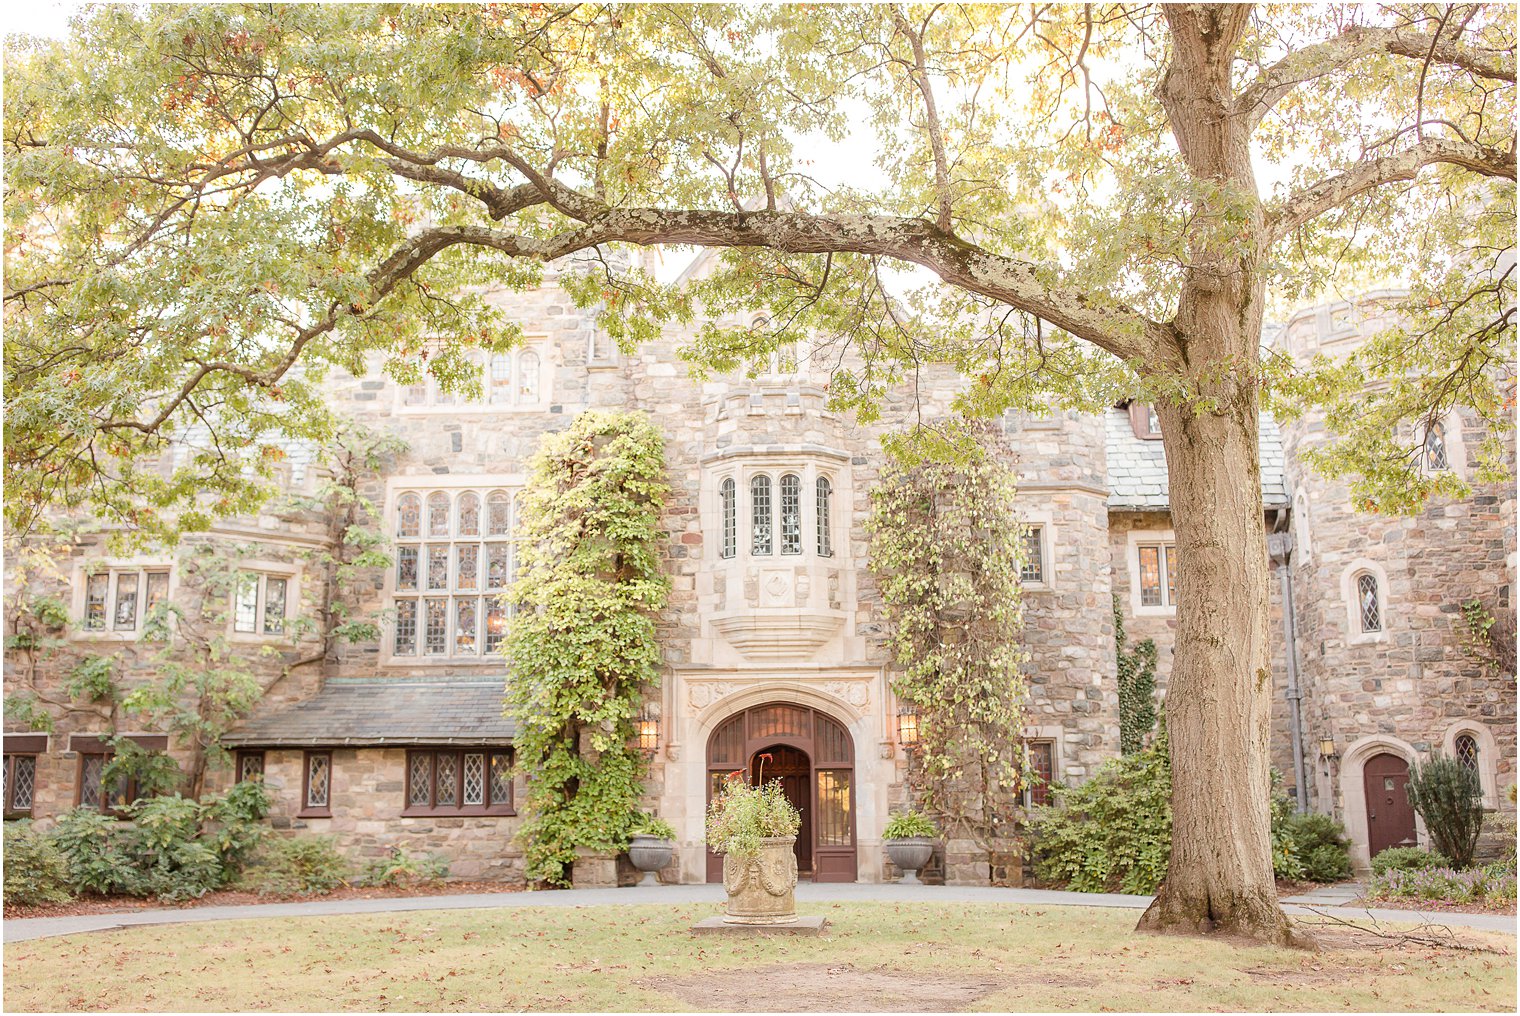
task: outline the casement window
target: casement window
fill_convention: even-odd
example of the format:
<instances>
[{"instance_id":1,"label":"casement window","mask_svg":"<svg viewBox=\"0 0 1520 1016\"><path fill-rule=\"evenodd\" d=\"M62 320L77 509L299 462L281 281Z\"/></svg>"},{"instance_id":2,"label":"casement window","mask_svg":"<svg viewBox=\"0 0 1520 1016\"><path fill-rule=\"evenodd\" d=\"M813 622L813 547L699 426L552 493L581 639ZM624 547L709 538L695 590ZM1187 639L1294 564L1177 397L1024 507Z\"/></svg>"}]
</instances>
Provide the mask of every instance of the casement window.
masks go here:
<instances>
[{"instance_id":1,"label":"casement window","mask_svg":"<svg viewBox=\"0 0 1520 1016\"><path fill-rule=\"evenodd\" d=\"M1143 440L1160 440L1162 437L1158 415L1153 404L1138 401L1130 402L1128 411L1131 425L1135 436Z\"/></svg>"},{"instance_id":2,"label":"casement window","mask_svg":"<svg viewBox=\"0 0 1520 1016\"><path fill-rule=\"evenodd\" d=\"M395 657L438 659L484 658L498 651L512 609L501 600L516 573L516 493L503 489L480 488L402 492L397 496L394 527L395 567L391 582L394 617L392 652Z\"/></svg>"},{"instance_id":3,"label":"casement window","mask_svg":"<svg viewBox=\"0 0 1520 1016\"><path fill-rule=\"evenodd\" d=\"M1438 422L1431 425L1425 432L1421 458L1423 469L1427 472L1436 472L1449 471L1451 467L1448 453L1444 425Z\"/></svg>"},{"instance_id":4,"label":"casement window","mask_svg":"<svg viewBox=\"0 0 1520 1016\"><path fill-rule=\"evenodd\" d=\"M1028 762L1027 771L1030 778L1024 793L1026 807L1044 806L1051 803L1051 788L1055 780L1054 761L1054 742L1050 740L1034 740L1025 742Z\"/></svg>"},{"instance_id":5,"label":"casement window","mask_svg":"<svg viewBox=\"0 0 1520 1016\"><path fill-rule=\"evenodd\" d=\"M235 766L236 782L242 782L256 778L262 778L265 772L266 757L264 751L250 750L240 750L235 753Z\"/></svg>"},{"instance_id":6,"label":"casement window","mask_svg":"<svg viewBox=\"0 0 1520 1016\"><path fill-rule=\"evenodd\" d=\"M542 351L535 345L483 357L474 354L470 360L480 370L481 394L479 398L459 393L443 391L431 376L404 389L401 398L403 408L407 410L461 408L477 411L486 408L538 408L546 401Z\"/></svg>"},{"instance_id":7,"label":"casement window","mask_svg":"<svg viewBox=\"0 0 1520 1016\"><path fill-rule=\"evenodd\" d=\"M243 571L238 574L233 593L233 633L247 635L278 636L286 633L294 577L288 574L273 574L249 571Z\"/></svg>"},{"instance_id":8,"label":"casement window","mask_svg":"<svg viewBox=\"0 0 1520 1016\"><path fill-rule=\"evenodd\" d=\"M459 749L416 749L407 751L407 761L404 816L444 814L513 815L512 756L508 750L482 748Z\"/></svg>"},{"instance_id":9,"label":"casement window","mask_svg":"<svg viewBox=\"0 0 1520 1016\"><path fill-rule=\"evenodd\" d=\"M115 747L106 735L74 734L69 738L69 750L77 753L78 761L75 800L76 805L107 811L120 811L144 795L135 777L121 776L107 783L105 774L116 753ZM131 739L138 748L148 752L165 752L168 748L168 737L164 735L133 735Z\"/></svg>"},{"instance_id":10,"label":"casement window","mask_svg":"<svg viewBox=\"0 0 1520 1016\"><path fill-rule=\"evenodd\" d=\"M332 755L330 751L306 751L303 758L302 805L299 815L303 817L330 817L332 792Z\"/></svg>"},{"instance_id":11,"label":"casement window","mask_svg":"<svg viewBox=\"0 0 1520 1016\"><path fill-rule=\"evenodd\" d=\"M1025 559L1021 567L1021 580L1024 584L1035 585L1043 585L1046 581L1044 558L1044 538L1045 526L1038 524L1026 526L1024 540Z\"/></svg>"},{"instance_id":12,"label":"casement window","mask_svg":"<svg viewBox=\"0 0 1520 1016\"><path fill-rule=\"evenodd\" d=\"M782 470L776 478L766 472L754 473L743 486L749 493L748 516L750 523L749 556L757 557L805 555L809 549L819 557L832 557L834 553L832 505L834 497L834 482L827 476L812 476L813 470ZM739 513L737 498L741 485L730 476L719 481L718 522L720 527L719 556L726 559L736 557L738 548L736 525ZM806 515L810 509L813 515L811 527ZM809 531L814 539L805 539Z\"/></svg>"},{"instance_id":13,"label":"casement window","mask_svg":"<svg viewBox=\"0 0 1520 1016\"><path fill-rule=\"evenodd\" d=\"M1476 737L1469 733L1461 733L1454 740L1454 756L1461 765L1474 772L1479 772L1480 767L1479 748Z\"/></svg>"},{"instance_id":14,"label":"casement window","mask_svg":"<svg viewBox=\"0 0 1520 1016\"><path fill-rule=\"evenodd\" d=\"M1140 605L1148 607L1174 607L1176 603L1176 580L1177 554L1175 545L1171 543L1141 543L1137 547L1139 574Z\"/></svg>"},{"instance_id":15,"label":"casement window","mask_svg":"<svg viewBox=\"0 0 1520 1016\"><path fill-rule=\"evenodd\" d=\"M1377 577L1369 571L1356 574L1355 581L1357 615L1361 633L1368 634L1381 632L1384 627L1380 587Z\"/></svg>"},{"instance_id":16,"label":"casement window","mask_svg":"<svg viewBox=\"0 0 1520 1016\"><path fill-rule=\"evenodd\" d=\"M827 477L819 476L816 481L815 489L816 533L816 549L819 557L829 557L833 556L832 541L832 496L833 490L831 482Z\"/></svg>"},{"instance_id":17,"label":"casement window","mask_svg":"<svg viewBox=\"0 0 1520 1016\"><path fill-rule=\"evenodd\" d=\"M141 634L145 623L155 608L167 600L170 586L170 569L168 565L157 566L105 567L83 574L83 598L80 627L85 634L112 635L118 637L135 637Z\"/></svg>"},{"instance_id":18,"label":"casement window","mask_svg":"<svg viewBox=\"0 0 1520 1016\"><path fill-rule=\"evenodd\" d=\"M7 754L3 756L4 764L3 775L4 783L3 788L4 814L6 818L31 816L36 785L37 758L35 754Z\"/></svg>"}]
</instances>

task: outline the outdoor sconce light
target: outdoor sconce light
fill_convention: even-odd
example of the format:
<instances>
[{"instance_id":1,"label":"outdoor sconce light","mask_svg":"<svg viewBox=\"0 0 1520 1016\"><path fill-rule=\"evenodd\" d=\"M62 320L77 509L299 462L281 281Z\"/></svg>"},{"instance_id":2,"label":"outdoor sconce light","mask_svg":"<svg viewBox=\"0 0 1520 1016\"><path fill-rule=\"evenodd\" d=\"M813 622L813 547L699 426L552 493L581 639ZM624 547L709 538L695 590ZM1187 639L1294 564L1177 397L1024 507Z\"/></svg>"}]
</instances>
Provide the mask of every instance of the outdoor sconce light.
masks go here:
<instances>
[{"instance_id":1,"label":"outdoor sconce light","mask_svg":"<svg viewBox=\"0 0 1520 1016\"><path fill-rule=\"evenodd\" d=\"M657 751L659 740L659 723L658 718L646 712L641 715L637 722L638 745L641 751L651 756Z\"/></svg>"},{"instance_id":2,"label":"outdoor sconce light","mask_svg":"<svg viewBox=\"0 0 1520 1016\"><path fill-rule=\"evenodd\" d=\"M1335 746L1334 738L1330 737L1325 737L1320 740L1319 752L1322 759L1329 760L1338 757Z\"/></svg>"},{"instance_id":3,"label":"outdoor sconce light","mask_svg":"<svg viewBox=\"0 0 1520 1016\"><path fill-rule=\"evenodd\" d=\"M919 740L918 719L915 706L911 703L901 703L897 715L898 734L900 743L906 747L916 746Z\"/></svg>"}]
</instances>

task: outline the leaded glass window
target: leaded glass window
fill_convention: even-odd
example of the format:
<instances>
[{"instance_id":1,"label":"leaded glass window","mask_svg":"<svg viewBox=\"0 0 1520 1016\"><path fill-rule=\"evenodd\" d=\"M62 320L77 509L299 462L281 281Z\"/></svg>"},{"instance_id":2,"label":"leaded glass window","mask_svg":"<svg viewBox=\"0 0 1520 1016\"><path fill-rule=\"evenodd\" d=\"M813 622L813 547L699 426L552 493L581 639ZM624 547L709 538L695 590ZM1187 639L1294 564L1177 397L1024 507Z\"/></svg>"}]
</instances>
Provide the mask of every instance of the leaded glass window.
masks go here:
<instances>
[{"instance_id":1,"label":"leaded glass window","mask_svg":"<svg viewBox=\"0 0 1520 1016\"><path fill-rule=\"evenodd\" d=\"M1021 580L1026 583L1039 584L1045 581L1043 562L1043 527L1036 525L1026 527L1023 539L1025 555L1025 559L1021 567Z\"/></svg>"},{"instance_id":2,"label":"leaded glass window","mask_svg":"<svg viewBox=\"0 0 1520 1016\"><path fill-rule=\"evenodd\" d=\"M828 477L818 477L815 488L816 532L816 547L819 557L832 557L832 486Z\"/></svg>"},{"instance_id":3,"label":"leaded glass window","mask_svg":"<svg viewBox=\"0 0 1520 1016\"><path fill-rule=\"evenodd\" d=\"M113 630L135 630L138 626L137 606L138 602L139 574L134 571L115 574L116 590L113 613Z\"/></svg>"},{"instance_id":4,"label":"leaded glass window","mask_svg":"<svg viewBox=\"0 0 1520 1016\"><path fill-rule=\"evenodd\" d=\"M781 534L781 553L785 555L796 555L802 553L801 492L801 482L797 475L788 473L782 476L779 482Z\"/></svg>"},{"instance_id":5,"label":"leaded glass window","mask_svg":"<svg viewBox=\"0 0 1520 1016\"><path fill-rule=\"evenodd\" d=\"M535 404L539 399L540 358L537 353L530 350L519 353L518 361L518 404Z\"/></svg>"},{"instance_id":6,"label":"leaded glass window","mask_svg":"<svg viewBox=\"0 0 1520 1016\"><path fill-rule=\"evenodd\" d=\"M245 751L237 753L237 778L239 782L263 776L265 767L265 754L261 751Z\"/></svg>"},{"instance_id":7,"label":"leaded glass window","mask_svg":"<svg viewBox=\"0 0 1520 1016\"><path fill-rule=\"evenodd\" d=\"M448 812L468 814L512 814L511 757L507 751L475 748L471 749L413 749L408 752L407 767L406 807L408 812Z\"/></svg>"},{"instance_id":8,"label":"leaded glass window","mask_svg":"<svg viewBox=\"0 0 1520 1016\"><path fill-rule=\"evenodd\" d=\"M100 754L81 754L79 797L81 806L99 809L102 803L102 773L108 760L107 756Z\"/></svg>"},{"instance_id":9,"label":"leaded glass window","mask_svg":"<svg viewBox=\"0 0 1520 1016\"><path fill-rule=\"evenodd\" d=\"M768 475L760 474L751 478L752 530L752 555L768 555L772 554L773 528L773 513L771 480Z\"/></svg>"},{"instance_id":10,"label":"leaded glass window","mask_svg":"<svg viewBox=\"0 0 1520 1016\"><path fill-rule=\"evenodd\" d=\"M1137 547L1140 594L1140 605L1145 606L1157 606L1172 607L1176 605L1176 575L1178 559L1175 546L1171 544L1142 544Z\"/></svg>"},{"instance_id":11,"label":"leaded glass window","mask_svg":"<svg viewBox=\"0 0 1520 1016\"><path fill-rule=\"evenodd\" d=\"M304 803L307 810L325 811L330 808L331 754L326 752L309 752L306 754Z\"/></svg>"},{"instance_id":12,"label":"leaded glass window","mask_svg":"<svg viewBox=\"0 0 1520 1016\"><path fill-rule=\"evenodd\" d=\"M848 769L818 769L817 774L817 811L818 817L815 838L818 846L848 846L852 844L852 796L851 791L852 771Z\"/></svg>"},{"instance_id":13,"label":"leaded glass window","mask_svg":"<svg viewBox=\"0 0 1520 1016\"><path fill-rule=\"evenodd\" d=\"M486 405L494 407L537 406L542 400L544 393L541 381L541 355L537 348L526 348L512 352L495 353L484 359L473 353L468 359L481 381L482 401L468 395L443 391L436 378L428 376L420 383L404 389L403 406L410 408L446 407L462 404L474 411Z\"/></svg>"},{"instance_id":14,"label":"leaded glass window","mask_svg":"<svg viewBox=\"0 0 1520 1016\"><path fill-rule=\"evenodd\" d=\"M4 755L4 811L6 815L28 813L32 810L35 791L36 773L36 755Z\"/></svg>"},{"instance_id":15,"label":"leaded glass window","mask_svg":"<svg viewBox=\"0 0 1520 1016\"><path fill-rule=\"evenodd\" d=\"M426 522L412 537L398 537L395 546L396 567L392 604L396 617L392 646L393 655L443 659L478 658L499 648L511 610L495 602L511 583L515 564L515 505L510 491L465 488L457 491L404 492L399 499L412 498L429 507Z\"/></svg>"},{"instance_id":16,"label":"leaded glass window","mask_svg":"<svg viewBox=\"0 0 1520 1016\"><path fill-rule=\"evenodd\" d=\"M1431 472L1444 471L1450 468L1444 435L1444 426L1440 423L1435 423L1428 428L1425 434L1423 452L1425 469Z\"/></svg>"},{"instance_id":17,"label":"leaded glass window","mask_svg":"<svg viewBox=\"0 0 1520 1016\"><path fill-rule=\"evenodd\" d=\"M725 478L720 485L721 542L720 547L720 558L729 559L736 557L737 547L737 522L736 485L733 478Z\"/></svg>"},{"instance_id":18,"label":"leaded glass window","mask_svg":"<svg viewBox=\"0 0 1520 1016\"><path fill-rule=\"evenodd\" d=\"M402 494L398 501L396 536L402 538L413 538L421 535L421 500L418 494L412 493Z\"/></svg>"},{"instance_id":19,"label":"leaded glass window","mask_svg":"<svg viewBox=\"0 0 1520 1016\"><path fill-rule=\"evenodd\" d=\"M86 602L84 627L88 630L104 630L106 622L106 608L110 575L105 573L89 575L86 580Z\"/></svg>"},{"instance_id":20,"label":"leaded glass window","mask_svg":"<svg viewBox=\"0 0 1520 1016\"><path fill-rule=\"evenodd\" d=\"M1457 736L1454 743L1454 753L1457 760L1465 767L1477 773L1479 765L1479 750L1476 738L1470 734L1464 733Z\"/></svg>"},{"instance_id":21,"label":"leaded glass window","mask_svg":"<svg viewBox=\"0 0 1520 1016\"><path fill-rule=\"evenodd\" d=\"M1379 632L1383 630L1382 616L1377 579L1373 574L1363 572L1357 576L1357 587L1358 605L1361 629L1365 633Z\"/></svg>"}]
</instances>

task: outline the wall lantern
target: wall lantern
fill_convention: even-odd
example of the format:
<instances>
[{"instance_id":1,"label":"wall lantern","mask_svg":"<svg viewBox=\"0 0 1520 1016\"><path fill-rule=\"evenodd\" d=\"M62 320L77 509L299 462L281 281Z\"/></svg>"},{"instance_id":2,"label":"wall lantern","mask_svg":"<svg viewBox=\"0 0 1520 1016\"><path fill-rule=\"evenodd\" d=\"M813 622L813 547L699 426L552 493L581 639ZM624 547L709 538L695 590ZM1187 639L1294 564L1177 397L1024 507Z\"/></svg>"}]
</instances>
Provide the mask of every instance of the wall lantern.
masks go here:
<instances>
[{"instance_id":1,"label":"wall lantern","mask_svg":"<svg viewBox=\"0 0 1520 1016\"><path fill-rule=\"evenodd\" d=\"M645 711L640 716L637 722L638 745L640 750L651 757L657 750L659 741L659 721L657 717Z\"/></svg>"},{"instance_id":2,"label":"wall lantern","mask_svg":"<svg viewBox=\"0 0 1520 1016\"><path fill-rule=\"evenodd\" d=\"M915 706L910 702L901 702L897 716L898 735L900 743L906 747L911 747L918 744L919 738L918 719Z\"/></svg>"},{"instance_id":3,"label":"wall lantern","mask_svg":"<svg viewBox=\"0 0 1520 1016\"><path fill-rule=\"evenodd\" d=\"M1333 737L1325 737L1320 740L1319 751L1321 758L1328 760L1338 757Z\"/></svg>"}]
</instances>

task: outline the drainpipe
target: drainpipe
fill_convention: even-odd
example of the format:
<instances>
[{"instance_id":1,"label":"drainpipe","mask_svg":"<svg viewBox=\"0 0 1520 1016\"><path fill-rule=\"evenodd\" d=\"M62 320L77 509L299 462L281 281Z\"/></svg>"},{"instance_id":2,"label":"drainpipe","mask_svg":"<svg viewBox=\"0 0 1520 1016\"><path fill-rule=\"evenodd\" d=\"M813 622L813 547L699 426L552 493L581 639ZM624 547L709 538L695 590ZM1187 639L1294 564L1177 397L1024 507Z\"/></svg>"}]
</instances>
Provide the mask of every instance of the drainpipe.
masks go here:
<instances>
[{"instance_id":1,"label":"drainpipe","mask_svg":"<svg viewBox=\"0 0 1520 1016\"><path fill-rule=\"evenodd\" d=\"M1284 528L1279 532L1271 533L1268 538L1269 552L1279 574L1281 584L1287 684L1286 696L1290 711L1291 740L1296 783L1295 792L1298 810L1305 813L1308 809L1306 768L1301 729L1301 692L1298 682L1297 659L1294 619L1295 615L1289 564L1293 548L1292 532ZM1277 526L1286 527L1286 512L1279 512Z\"/></svg>"}]
</instances>

